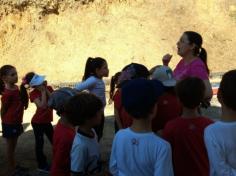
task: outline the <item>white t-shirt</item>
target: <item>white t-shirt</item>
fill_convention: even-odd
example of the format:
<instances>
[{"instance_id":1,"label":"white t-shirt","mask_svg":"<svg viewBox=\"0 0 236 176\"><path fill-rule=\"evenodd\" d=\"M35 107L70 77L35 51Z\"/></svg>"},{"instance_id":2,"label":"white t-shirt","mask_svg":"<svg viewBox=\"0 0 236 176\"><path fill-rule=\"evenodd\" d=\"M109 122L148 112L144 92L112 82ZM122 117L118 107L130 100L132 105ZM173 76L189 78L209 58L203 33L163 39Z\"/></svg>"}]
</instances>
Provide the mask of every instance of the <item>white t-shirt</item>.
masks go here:
<instances>
[{"instance_id":1,"label":"white t-shirt","mask_svg":"<svg viewBox=\"0 0 236 176\"><path fill-rule=\"evenodd\" d=\"M72 147L71 152L71 172L78 173L89 174L87 173L93 174L99 172L101 167L100 160L100 156L99 145L97 141L97 137L95 131L93 131L95 136L96 137L90 137L85 134L79 130L78 130L75 136Z\"/></svg>"},{"instance_id":2,"label":"white t-shirt","mask_svg":"<svg viewBox=\"0 0 236 176\"><path fill-rule=\"evenodd\" d=\"M105 90L105 84L103 80L98 78L94 76L91 76L84 81L75 85L75 89L79 91L88 90L90 92L94 94L102 100L104 106L106 105Z\"/></svg>"},{"instance_id":3,"label":"white t-shirt","mask_svg":"<svg viewBox=\"0 0 236 176\"><path fill-rule=\"evenodd\" d=\"M210 125L205 129L204 136L205 143L207 150L210 163L210 176L236 176L236 122L223 122L219 121L215 123Z\"/></svg>"},{"instance_id":4,"label":"white t-shirt","mask_svg":"<svg viewBox=\"0 0 236 176\"><path fill-rule=\"evenodd\" d=\"M173 172L171 154L171 148L168 142L160 138L152 132L146 133L137 133L133 131L129 128L118 131L113 141L112 150L109 164L110 172L115 176L173 176Z\"/></svg>"}]
</instances>

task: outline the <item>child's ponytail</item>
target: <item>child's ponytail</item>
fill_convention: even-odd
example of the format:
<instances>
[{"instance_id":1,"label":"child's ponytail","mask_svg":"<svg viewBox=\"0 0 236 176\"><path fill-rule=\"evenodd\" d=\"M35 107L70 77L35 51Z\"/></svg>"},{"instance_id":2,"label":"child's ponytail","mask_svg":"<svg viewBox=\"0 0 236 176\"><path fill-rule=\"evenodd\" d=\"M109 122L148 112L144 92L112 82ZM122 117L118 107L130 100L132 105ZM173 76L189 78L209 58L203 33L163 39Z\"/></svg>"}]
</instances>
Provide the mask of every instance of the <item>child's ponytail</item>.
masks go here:
<instances>
[{"instance_id":1,"label":"child's ponytail","mask_svg":"<svg viewBox=\"0 0 236 176\"><path fill-rule=\"evenodd\" d=\"M92 65L93 58L91 57L89 57L86 62L85 68L84 75L82 79L82 81L86 80L91 74L93 66Z\"/></svg>"},{"instance_id":2,"label":"child's ponytail","mask_svg":"<svg viewBox=\"0 0 236 176\"><path fill-rule=\"evenodd\" d=\"M118 85L118 80L121 73L122 72L118 72L113 76L111 77L110 88L109 96L111 97L109 97L112 101L113 99L114 93L117 83Z\"/></svg>"},{"instance_id":3,"label":"child's ponytail","mask_svg":"<svg viewBox=\"0 0 236 176\"><path fill-rule=\"evenodd\" d=\"M28 108L29 100L27 89L24 87L26 86L23 82L20 86L20 95L21 101L22 101L24 105L24 109L26 110Z\"/></svg>"},{"instance_id":4,"label":"child's ponytail","mask_svg":"<svg viewBox=\"0 0 236 176\"><path fill-rule=\"evenodd\" d=\"M22 83L20 87L20 97L22 102L23 102L25 109L27 109L28 108L29 100L28 92L27 91L26 86L28 86L31 80L35 74L34 72L29 72L29 74L28 72L22 80Z\"/></svg>"},{"instance_id":5,"label":"child's ponytail","mask_svg":"<svg viewBox=\"0 0 236 176\"><path fill-rule=\"evenodd\" d=\"M86 62L84 75L82 81L86 80L88 77L93 76L97 76L96 74L96 70L97 68L101 68L102 67L105 62L106 64L106 60L100 57L94 57L96 58L89 57Z\"/></svg>"}]
</instances>

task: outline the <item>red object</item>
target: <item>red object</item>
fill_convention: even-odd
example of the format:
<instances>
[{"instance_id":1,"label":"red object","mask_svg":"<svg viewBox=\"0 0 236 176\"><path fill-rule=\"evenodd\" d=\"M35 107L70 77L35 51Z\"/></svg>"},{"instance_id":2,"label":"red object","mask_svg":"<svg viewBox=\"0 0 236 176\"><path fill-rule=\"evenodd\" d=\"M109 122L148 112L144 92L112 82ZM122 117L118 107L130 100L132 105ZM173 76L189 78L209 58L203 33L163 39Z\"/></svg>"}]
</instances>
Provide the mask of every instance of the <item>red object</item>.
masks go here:
<instances>
[{"instance_id":1,"label":"red object","mask_svg":"<svg viewBox=\"0 0 236 176\"><path fill-rule=\"evenodd\" d=\"M43 108L37 107L36 111L31 121L33 123L50 123L53 119L53 110L46 105L46 107ZM30 101L33 102L34 102L35 99L40 98L41 98L41 92L39 90L35 89L30 93ZM53 92L53 90L51 86L47 86L47 89L51 92ZM48 97L47 98L48 100Z\"/></svg>"},{"instance_id":2,"label":"red object","mask_svg":"<svg viewBox=\"0 0 236 176\"><path fill-rule=\"evenodd\" d=\"M70 176L70 153L74 138L75 134L76 134L75 129L72 128L63 124L59 121L55 128L54 132L53 141L53 157L51 171L50 175L53 176Z\"/></svg>"},{"instance_id":3,"label":"red object","mask_svg":"<svg viewBox=\"0 0 236 176\"><path fill-rule=\"evenodd\" d=\"M203 117L191 118L184 118L180 117L169 122L167 124L163 131L163 138L167 140L171 144L172 150L174 172L175 176L209 176L209 163L207 153L204 142L204 129L210 124L214 122L207 118Z\"/></svg>"},{"instance_id":4,"label":"red object","mask_svg":"<svg viewBox=\"0 0 236 176\"><path fill-rule=\"evenodd\" d=\"M118 112L120 120L121 120L121 123L123 128L126 128L131 126L133 121L131 116L127 113L122 105L121 98L121 90L119 89L115 92L114 97L114 106Z\"/></svg>"},{"instance_id":5,"label":"red object","mask_svg":"<svg viewBox=\"0 0 236 176\"><path fill-rule=\"evenodd\" d=\"M218 87L212 87L213 95L217 95L218 91Z\"/></svg>"},{"instance_id":6,"label":"red object","mask_svg":"<svg viewBox=\"0 0 236 176\"><path fill-rule=\"evenodd\" d=\"M152 129L155 133L156 132L164 128L167 122L180 116L182 111L182 106L179 102L176 96L176 95L166 92L168 93L163 94L158 100L157 112L156 116L152 121Z\"/></svg>"},{"instance_id":7,"label":"red object","mask_svg":"<svg viewBox=\"0 0 236 176\"><path fill-rule=\"evenodd\" d=\"M2 123L7 124L21 124L22 122L24 110L24 106L20 98L20 93L18 88L18 86L16 90L13 90L5 89L2 95L1 99L2 107L6 110L2 118L1 116Z\"/></svg>"}]
</instances>

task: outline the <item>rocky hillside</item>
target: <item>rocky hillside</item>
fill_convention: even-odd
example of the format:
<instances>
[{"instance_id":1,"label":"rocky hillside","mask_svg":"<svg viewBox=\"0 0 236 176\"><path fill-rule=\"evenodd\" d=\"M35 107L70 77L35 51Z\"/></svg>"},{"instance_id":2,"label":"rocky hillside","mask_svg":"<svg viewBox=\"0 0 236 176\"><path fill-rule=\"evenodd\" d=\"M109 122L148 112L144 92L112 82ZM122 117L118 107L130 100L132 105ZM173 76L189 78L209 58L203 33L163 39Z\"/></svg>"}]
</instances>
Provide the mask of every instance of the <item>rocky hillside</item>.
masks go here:
<instances>
[{"instance_id":1,"label":"rocky hillside","mask_svg":"<svg viewBox=\"0 0 236 176\"><path fill-rule=\"evenodd\" d=\"M204 41L204 47L207 49L209 57L209 65L212 72L225 71L236 67L235 54L236 56L236 4L235 0L196 0L190 1L178 0L176 1L170 0L65 0L0 0L0 65L9 63L17 67L20 77L27 72L32 70L45 75L50 82L71 82L80 80L84 70L85 61L88 56L100 56L106 58L109 64L111 75L118 71L126 64L132 62L141 62L150 67L161 63L161 56L168 52L174 55L173 61L171 66L175 66L179 59L176 53L176 43L182 33L186 30L194 30L202 34Z\"/></svg>"}]
</instances>

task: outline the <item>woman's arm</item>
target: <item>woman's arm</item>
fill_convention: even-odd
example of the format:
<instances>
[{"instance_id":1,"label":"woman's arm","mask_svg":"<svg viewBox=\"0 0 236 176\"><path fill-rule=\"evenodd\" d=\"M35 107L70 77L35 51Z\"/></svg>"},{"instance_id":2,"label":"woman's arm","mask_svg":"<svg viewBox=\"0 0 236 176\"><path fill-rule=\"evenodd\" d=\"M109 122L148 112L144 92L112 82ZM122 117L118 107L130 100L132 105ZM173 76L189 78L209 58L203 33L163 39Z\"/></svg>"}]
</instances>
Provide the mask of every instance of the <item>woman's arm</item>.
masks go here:
<instances>
[{"instance_id":1,"label":"woman's arm","mask_svg":"<svg viewBox=\"0 0 236 176\"><path fill-rule=\"evenodd\" d=\"M205 94L204 98L205 100L209 100L210 101L212 99L213 93L211 84L208 78L207 80L203 80L203 81L205 85Z\"/></svg>"}]
</instances>

